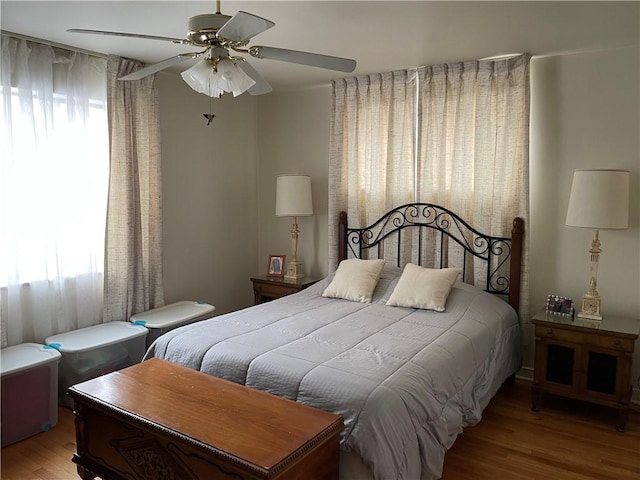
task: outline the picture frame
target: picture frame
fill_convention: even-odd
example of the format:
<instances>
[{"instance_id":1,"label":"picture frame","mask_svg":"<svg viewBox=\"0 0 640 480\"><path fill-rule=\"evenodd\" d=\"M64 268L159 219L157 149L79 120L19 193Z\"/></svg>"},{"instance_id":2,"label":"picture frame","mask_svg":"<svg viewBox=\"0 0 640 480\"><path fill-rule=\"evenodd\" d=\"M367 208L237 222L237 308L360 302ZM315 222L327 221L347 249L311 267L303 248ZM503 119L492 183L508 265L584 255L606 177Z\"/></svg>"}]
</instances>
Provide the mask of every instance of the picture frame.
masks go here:
<instances>
[{"instance_id":1,"label":"picture frame","mask_svg":"<svg viewBox=\"0 0 640 480\"><path fill-rule=\"evenodd\" d=\"M267 277L276 278L280 278L284 277L285 271L285 267L286 255L278 254L270 254L269 257L267 267Z\"/></svg>"},{"instance_id":2,"label":"picture frame","mask_svg":"<svg viewBox=\"0 0 640 480\"><path fill-rule=\"evenodd\" d=\"M547 297L547 301L545 309L547 313L549 313L571 317L573 317L574 311L574 302L572 298L550 294Z\"/></svg>"}]
</instances>

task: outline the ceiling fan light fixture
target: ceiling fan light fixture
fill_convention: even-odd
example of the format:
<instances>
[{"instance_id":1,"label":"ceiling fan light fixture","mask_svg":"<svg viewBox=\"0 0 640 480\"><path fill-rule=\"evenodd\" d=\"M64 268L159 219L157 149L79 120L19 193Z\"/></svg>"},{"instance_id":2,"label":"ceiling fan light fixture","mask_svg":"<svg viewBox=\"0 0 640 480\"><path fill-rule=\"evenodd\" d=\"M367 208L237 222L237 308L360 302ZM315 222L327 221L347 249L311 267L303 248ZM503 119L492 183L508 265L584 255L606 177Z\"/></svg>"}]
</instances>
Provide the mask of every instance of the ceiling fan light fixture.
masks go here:
<instances>
[{"instance_id":1,"label":"ceiling fan light fixture","mask_svg":"<svg viewBox=\"0 0 640 480\"><path fill-rule=\"evenodd\" d=\"M251 88L256 82L249 76L229 58L224 57L211 59L206 58L199 61L195 65L181 73L182 78L189 86L197 92L205 94L211 97L220 98L224 92L232 93L234 98Z\"/></svg>"},{"instance_id":2,"label":"ceiling fan light fixture","mask_svg":"<svg viewBox=\"0 0 640 480\"><path fill-rule=\"evenodd\" d=\"M208 83L209 75L212 69L211 65L208 63L207 59L202 59L186 70L181 73L183 80L194 90L199 93L206 93L206 88Z\"/></svg>"},{"instance_id":3,"label":"ceiling fan light fixture","mask_svg":"<svg viewBox=\"0 0 640 480\"><path fill-rule=\"evenodd\" d=\"M217 84L220 89L226 92L232 92L234 97L235 97L243 93L257 83L249 76L232 60L228 58L222 58L217 65Z\"/></svg>"}]
</instances>

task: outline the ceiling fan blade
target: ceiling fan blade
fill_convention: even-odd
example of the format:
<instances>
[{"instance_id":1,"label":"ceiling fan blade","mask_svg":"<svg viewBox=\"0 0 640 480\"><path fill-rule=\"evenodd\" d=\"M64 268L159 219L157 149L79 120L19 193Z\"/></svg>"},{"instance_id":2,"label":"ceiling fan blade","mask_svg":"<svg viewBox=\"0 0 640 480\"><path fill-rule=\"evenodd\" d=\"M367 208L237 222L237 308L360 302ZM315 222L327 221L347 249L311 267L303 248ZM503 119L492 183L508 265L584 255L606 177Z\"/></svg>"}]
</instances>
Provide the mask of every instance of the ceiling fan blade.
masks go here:
<instances>
[{"instance_id":1,"label":"ceiling fan blade","mask_svg":"<svg viewBox=\"0 0 640 480\"><path fill-rule=\"evenodd\" d=\"M129 81L132 80L138 80L164 69L168 68L188 59L192 59L201 55L201 52L193 52L191 53L181 54L171 57L160 62L149 65L129 74L119 78L119 80Z\"/></svg>"},{"instance_id":2,"label":"ceiling fan blade","mask_svg":"<svg viewBox=\"0 0 640 480\"><path fill-rule=\"evenodd\" d=\"M186 40L177 38L149 35L107 31L84 29L68 29L67 32L76 33L95 34L112 36L116 36L138 38L155 40L170 41L174 43L180 43L178 44L188 43Z\"/></svg>"},{"instance_id":3,"label":"ceiling fan blade","mask_svg":"<svg viewBox=\"0 0 640 480\"><path fill-rule=\"evenodd\" d=\"M249 49L249 54L257 58L262 58L282 61L340 71L347 72L352 72L356 66L356 61L351 59L336 57L274 47L254 46Z\"/></svg>"},{"instance_id":4,"label":"ceiling fan blade","mask_svg":"<svg viewBox=\"0 0 640 480\"><path fill-rule=\"evenodd\" d=\"M259 74L247 61L237 61L236 64L239 67L250 77L256 82L252 87L247 90L248 93L252 95L260 95L272 92L272 88Z\"/></svg>"},{"instance_id":5,"label":"ceiling fan blade","mask_svg":"<svg viewBox=\"0 0 640 480\"><path fill-rule=\"evenodd\" d=\"M238 42L244 42L274 26L275 23L263 18L243 11L240 11L226 22L217 32L217 37Z\"/></svg>"}]
</instances>

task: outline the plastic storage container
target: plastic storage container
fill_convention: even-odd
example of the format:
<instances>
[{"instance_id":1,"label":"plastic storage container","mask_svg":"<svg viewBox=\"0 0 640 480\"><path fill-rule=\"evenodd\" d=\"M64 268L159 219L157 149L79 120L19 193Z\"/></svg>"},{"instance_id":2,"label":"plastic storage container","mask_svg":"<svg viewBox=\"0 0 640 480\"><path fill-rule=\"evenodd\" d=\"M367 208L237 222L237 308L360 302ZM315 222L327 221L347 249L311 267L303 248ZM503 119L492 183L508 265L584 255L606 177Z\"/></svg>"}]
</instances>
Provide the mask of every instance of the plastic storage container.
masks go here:
<instances>
[{"instance_id":1,"label":"plastic storage container","mask_svg":"<svg viewBox=\"0 0 640 480\"><path fill-rule=\"evenodd\" d=\"M148 330L142 326L120 321L114 321L52 336L46 338L46 343L59 351L62 355L59 367L58 398L61 405L72 407L72 401L66 394L67 389L73 385L132 365L141 361L145 351L145 340Z\"/></svg>"},{"instance_id":2,"label":"plastic storage container","mask_svg":"<svg viewBox=\"0 0 640 480\"><path fill-rule=\"evenodd\" d=\"M203 302L189 301L181 301L172 304L136 314L130 317L132 323L146 327L149 331L147 338L147 348L161 335L175 328L194 322L212 317L216 307Z\"/></svg>"},{"instance_id":3,"label":"plastic storage container","mask_svg":"<svg viewBox=\"0 0 640 480\"><path fill-rule=\"evenodd\" d=\"M47 431L57 423L58 366L61 356L57 350L35 343L25 343L0 350L1 384L1 443L2 447L19 441L43 431Z\"/></svg>"}]
</instances>

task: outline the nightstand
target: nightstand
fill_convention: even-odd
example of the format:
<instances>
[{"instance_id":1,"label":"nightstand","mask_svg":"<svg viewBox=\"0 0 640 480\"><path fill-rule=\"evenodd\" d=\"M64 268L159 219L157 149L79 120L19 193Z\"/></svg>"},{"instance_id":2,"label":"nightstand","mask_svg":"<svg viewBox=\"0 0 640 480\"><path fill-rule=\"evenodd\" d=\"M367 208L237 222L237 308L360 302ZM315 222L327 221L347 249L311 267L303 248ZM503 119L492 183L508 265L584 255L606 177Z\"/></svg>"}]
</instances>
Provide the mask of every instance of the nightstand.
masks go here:
<instances>
[{"instance_id":1,"label":"nightstand","mask_svg":"<svg viewBox=\"0 0 640 480\"><path fill-rule=\"evenodd\" d=\"M627 421L631 389L631 366L635 340L639 337L640 321L635 319L605 315L600 323L581 319L548 314L543 311L535 315L532 320L535 327L535 357L534 380L532 387L532 410L536 411L540 409L544 392L616 408L619 412L617 430L623 433Z\"/></svg>"},{"instance_id":2,"label":"nightstand","mask_svg":"<svg viewBox=\"0 0 640 480\"><path fill-rule=\"evenodd\" d=\"M298 292L318 282L321 279L317 278L306 277L295 281L289 281L282 278L261 276L250 278L253 284L254 296L255 297L254 304L259 304Z\"/></svg>"}]
</instances>

